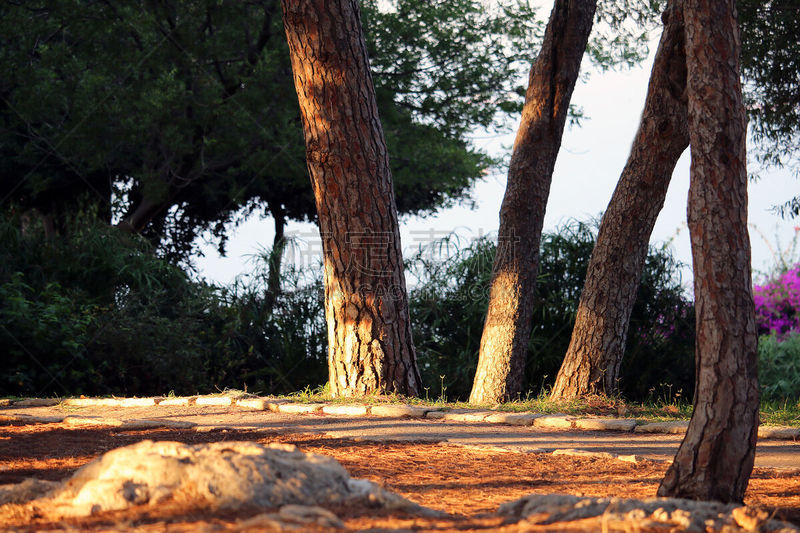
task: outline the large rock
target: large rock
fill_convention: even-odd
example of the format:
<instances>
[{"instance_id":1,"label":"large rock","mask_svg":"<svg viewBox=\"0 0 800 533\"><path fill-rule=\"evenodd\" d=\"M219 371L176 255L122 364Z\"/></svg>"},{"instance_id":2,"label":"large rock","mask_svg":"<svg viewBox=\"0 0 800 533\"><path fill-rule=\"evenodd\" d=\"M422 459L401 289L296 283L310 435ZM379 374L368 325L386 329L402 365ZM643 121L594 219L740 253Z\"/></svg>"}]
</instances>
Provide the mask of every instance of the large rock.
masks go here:
<instances>
[{"instance_id":1,"label":"large rock","mask_svg":"<svg viewBox=\"0 0 800 533\"><path fill-rule=\"evenodd\" d=\"M22 504L46 495L60 486L58 482L29 478L18 484L0 485L0 507L9 504Z\"/></svg>"},{"instance_id":2,"label":"large rock","mask_svg":"<svg viewBox=\"0 0 800 533\"><path fill-rule=\"evenodd\" d=\"M300 452L294 446L277 444L265 446L249 442L225 442L197 445L188 445L176 442L144 441L133 445L113 450L81 468L69 480L30 504L55 516L85 516L99 512L124 509L134 506L155 504L169 500L180 503L226 509L249 508L277 508L287 505L302 505L309 506L365 500L372 505L421 512L420 507L367 481L352 479L336 460L324 456ZM5 501L20 502L21 498L9 495Z\"/></svg>"},{"instance_id":3,"label":"large rock","mask_svg":"<svg viewBox=\"0 0 800 533\"><path fill-rule=\"evenodd\" d=\"M532 495L501 505L498 512L509 522L518 523L521 531L546 531L558 524L558 531L694 531L698 532L713 531L733 532L737 531L784 532L800 533L800 529L788 523L771 520L766 512L738 505L664 498L653 498L642 500L615 498L592 498L567 495L550 494L546 495Z\"/></svg>"}]
</instances>

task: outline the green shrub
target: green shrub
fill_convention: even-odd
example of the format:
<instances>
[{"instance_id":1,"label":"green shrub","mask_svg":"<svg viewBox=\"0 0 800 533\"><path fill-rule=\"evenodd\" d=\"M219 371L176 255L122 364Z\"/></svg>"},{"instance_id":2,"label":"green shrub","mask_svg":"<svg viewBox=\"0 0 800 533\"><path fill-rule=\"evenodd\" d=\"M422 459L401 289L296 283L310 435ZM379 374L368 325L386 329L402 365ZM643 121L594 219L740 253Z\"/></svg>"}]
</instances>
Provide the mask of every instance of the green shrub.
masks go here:
<instances>
[{"instance_id":1,"label":"green shrub","mask_svg":"<svg viewBox=\"0 0 800 533\"><path fill-rule=\"evenodd\" d=\"M759 360L758 369L762 400L771 401L796 400L800 399L800 334L795 333L780 339L776 334L760 336L758 346L758 354Z\"/></svg>"},{"instance_id":2,"label":"green shrub","mask_svg":"<svg viewBox=\"0 0 800 533\"><path fill-rule=\"evenodd\" d=\"M210 387L219 376L210 376L208 358L199 340L219 304L212 289L192 282L181 269L155 256L146 241L123 233L101 222L90 213L80 213L68 224L61 235L46 237L43 227L34 220L28 220L23 234L20 220L8 215L0 221L0 348L4 351L10 372L4 374L0 394L34 395L57 394L151 394L171 390L192 392Z\"/></svg>"},{"instance_id":3,"label":"green shrub","mask_svg":"<svg viewBox=\"0 0 800 533\"><path fill-rule=\"evenodd\" d=\"M264 393L287 393L322 384L327 380L325 320L321 268L284 266L279 293L270 293L268 252L257 257L252 272L228 287L217 287L191 279L184 270L156 256L147 241L120 232L88 214L78 214L62 235L46 239L42 227L29 223L23 235L19 221L9 216L0 219L0 349L6 354L5 371L0 379L0 395L126 394L131 395L208 392L218 388L243 388ZM420 368L430 398L466 399L471 388L485 316L495 244L485 237L465 244L453 237L432 245L407 261L408 272L417 279L410 293L411 317ZM693 312L676 279L677 264L665 250L651 249L633 314L620 387L629 398L641 398L666 383L678 390L693 390ZM524 387L535 394L552 383L568 345L585 272L594 241L593 225L573 222L543 236L540 271Z\"/></svg>"},{"instance_id":4,"label":"green shrub","mask_svg":"<svg viewBox=\"0 0 800 533\"><path fill-rule=\"evenodd\" d=\"M409 272L419 281L410 292L411 317L423 381L437 398L444 390L449 399L466 399L471 389L488 301L488 296L495 246L488 238L477 239L465 245L453 236L420 252L408 261ZM679 264L666 249L652 247L648 256L632 316L624 360L622 364L620 388L628 398L644 399L655 389L666 383L690 396L693 389L694 369L694 318L692 305L684 296L679 277ZM552 385L568 346L588 263L595 240L596 225L573 221L542 237L540 267L523 390L536 394Z\"/></svg>"},{"instance_id":5,"label":"green shrub","mask_svg":"<svg viewBox=\"0 0 800 533\"><path fill-rule=\"evenodd\" d=\"M0 219L0 343L6 370L0 378L0 395L101 394L137 395L162 394L171 390L182 395L244 386L267 393L290 392L325 381L325 338L320 279L289 269L284 281L285 289L267 305L262 260L248 282L221 289L192 279L182 269L158 257L145 240L118 231L89 214L78 214L62 235L46 237L42 226L29 222L23 235L20 221L9 215Z\"/></svg>"},{"instance_id":6,"label":"green shrub","mask_svg":"<svg viewBox=\"0 0 800 533\"><path fill-rule=\"evenodd\" d=\"M269 253L265 252L256 258L254 270L250 275L240 279L222 293L225 303L233 316L228 344L234 353L245 354L238 368L239 381L252 390L285 394L327 383L327 332L324 314L324 297L321 267L299 269L290 264L283 267L281 275L281 291L276 295L269 294L268 283Z\"/></svg>"}]
</instances>

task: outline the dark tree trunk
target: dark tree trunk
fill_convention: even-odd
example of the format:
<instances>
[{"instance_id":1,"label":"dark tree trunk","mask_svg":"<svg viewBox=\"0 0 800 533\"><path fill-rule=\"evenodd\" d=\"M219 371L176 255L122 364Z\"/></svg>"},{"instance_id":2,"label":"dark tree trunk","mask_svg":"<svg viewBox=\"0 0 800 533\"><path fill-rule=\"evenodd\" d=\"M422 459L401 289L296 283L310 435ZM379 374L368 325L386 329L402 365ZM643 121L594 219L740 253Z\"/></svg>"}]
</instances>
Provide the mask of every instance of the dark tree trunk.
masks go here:
<instances>
[{"instance_id":1,"label":"dark tree trunk","mask_svg":"<svg viewBox=\"0 0 800 533\"><path fill-rule=\"evenodd\" d=\"M168 208L168 203L163 200L155 200L143 194L139 203L131 206L123 219L118 224L119 228L129 233L142 233L150 222L161 212Z\"/></svg>"},{"instance_id":2,"label":"dark tree trunk","mask_svg":"<svg viewBox=\"0 0 800 533\"><path fill-rule=\"evenodd\" d=\"M696 358L696 383L693 414L685 437L657 492L662 496L741 503L753 467L759 412L755 318L751 284L750 251L747 223L747 184L745 138L746 128L739 73L739 39L733 0L686 0L684 14L688 74L687 85L692 164L688 208L688 221L692 248L697 325Z\"/></svg>"},{"instance_id":3,"label":"dark tree trunk","mask_svg":"<svg viewBox=\"0 0 800 533\"><path fill-rule=\"evenodd\" d=\"M273 206L269 209L274 219L275 233L272 248L269 253L267 279L267 292L264 305L271 312L274 306L275 301L281 290L281 268L282 260L286 244L285 234L286 218L283 209L279 206Z\"/></svg>"},{"instance_id":4,"label":"dark tree trunk","mask_svg":"<svg viewBox=\"0 0 800 533\"><path fill-rule=\"evenodd\" d=\"M363 395L374 392L394 392L410 395L419 395L420 381L412 339L397 216L387 150L378 114L357 0L282 0L283 14L307 147L307 161L318 211L324 254L325 301L328 330L328 357L331 393L335 396Z\"/></svg>"},{"instance_id":5,"label":"dark tree trunk","mask_svg":"<svg viewBox=\"0 0 800 533\"><path fill-rule=\"evenodd\" d=\"M481 341L479 360L470 399L471 403L492 403L512 398L520 392L529 341L542 226L555 162L559 149L571 97L588 40L596 5L596 0L556 0L546 30L541 50L530 71L528 87L520 125L514 145L508 176L507 186L500 213L498 244L493 269L489 306Z\"/></svg>"},{"instance_id":6,"label":"dark tree trunk","mask_svg":"<svg viewBox=\"0 0 800 533\"><path fill-rule=\"evenodd\" d=\"M566 399L594 393L611 393L616 392L620 365L624 352L629 322L648 249L649 240L658 215L662 208L675 165L689 143L686 95L686 70L681 0L670 1L662 17L665 25L653 65L644 109L629 158L601 223L596 244L589 263L570 344L553 388L552 397Z\"/></svg>"}]
</instances>

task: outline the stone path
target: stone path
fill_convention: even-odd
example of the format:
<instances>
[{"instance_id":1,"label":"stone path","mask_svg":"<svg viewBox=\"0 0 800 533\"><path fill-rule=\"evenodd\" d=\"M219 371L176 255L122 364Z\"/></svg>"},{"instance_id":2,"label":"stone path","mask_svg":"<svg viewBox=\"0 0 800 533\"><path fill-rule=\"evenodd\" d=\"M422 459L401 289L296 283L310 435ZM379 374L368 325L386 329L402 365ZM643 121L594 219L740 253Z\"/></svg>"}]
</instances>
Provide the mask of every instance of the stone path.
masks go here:
<instances>
[{"instance_id":1,"label":"stone path","mask_svg":"<svg viewBox=\"0 0 800 533\"><path fill-rule=\"evenodd\" d=\"M635 420L470 410L449 410L394 404L367 405L323 404L305 404L267 398L224 396L202 396L186 398L130 398L46 400L40 399L6 403L0 407L0 420L30 423L64 423L72 425L104 425L126 430L160 427L193 428L198 431L244 429L325 434L332 437L369 440L399 440L432 441L499 451L526 453L593 454L635 462L639 458L668 461L672 459L683 437L687 422L678 422L637 425ZM800 428L760 427L755 466L800 470Z\"/></svg>"}]
</instances>

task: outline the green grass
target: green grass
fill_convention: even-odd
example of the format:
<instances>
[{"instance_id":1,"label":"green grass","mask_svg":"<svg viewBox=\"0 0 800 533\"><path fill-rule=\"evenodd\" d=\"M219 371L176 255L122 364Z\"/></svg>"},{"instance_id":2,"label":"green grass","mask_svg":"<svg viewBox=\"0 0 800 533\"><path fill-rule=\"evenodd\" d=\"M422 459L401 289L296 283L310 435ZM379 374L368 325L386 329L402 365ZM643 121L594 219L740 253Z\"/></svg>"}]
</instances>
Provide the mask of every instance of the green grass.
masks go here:
<instances>
[{"instance_id":1,"label":"green grass","mask_svg":"<svg viewBox=\"0 0 800 533\"><path fill-rule=\"evenodd\" d=\"M448 401L443 393L437 398L410 398L395 394L387 395L373 395L357 398L333 398L327 386L320 386L314 389L307 387L302 391L279 397L293 401L307 403L350 403L373 404L396 403L447 410L460 409L493 409L506 412L527 412L539 414L551 414L560 413L578 416L604 416L635 419L642 423L684 420L690 420L692 413L692 405L679 395L667 395L642 402L628 402L620 397L593 396L576 400L560 401L550 400L547 394L531 395L516 401L492 405L475 405L458 401ZM800 427L800 403L787 400L782 402L762 402L761 411L761 424L782 425Z\"/></svg>"},{"instance_id":2,"label":"green grass","mask_svg":"<svg viewBox=\"0 0 800 533\"><path fill-rule=\"evenodd\" d=\"M576 400L562 401L553 401L544 393L537 396L529 395L523 399L496 405L475 405L464 402L448 401L443 393L437 399L411 398L396 394L384 395L377 394L356 398L332 398L329 389L326 385L314 388L308 387L301 391L277 397L295 402L304 403L348 403L371 404L403 404L447 410L460 409L494 409L506 412L526 412L540 414L562 413L577 416L604 416L635 419L641 423L683 420L688 420L692 413L692 405L679 396L654 398L645 402L635 402L629 403L620 397L593 396ZM800 427L800 401L763 401L761 407L761 424ZM245 390L225 389L211 395L230 395L239 398L255 396ZM21 397L7 396L8 400L21 400Z\"/></svg>"},{"instance_id":3,"label":"green grass","mask_svg":"<svg viewBox=\"0 0 800 533\"><path fill-rule=\"evenodd\" d=\"M794 402L786 400L782 402L778 401L766 401L761 403L761 423L771 425L785 425L789 426L800 427L800 401Z\"/></svg>"}]
</instances>

